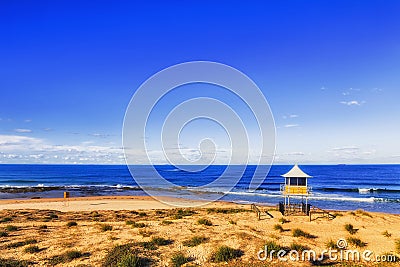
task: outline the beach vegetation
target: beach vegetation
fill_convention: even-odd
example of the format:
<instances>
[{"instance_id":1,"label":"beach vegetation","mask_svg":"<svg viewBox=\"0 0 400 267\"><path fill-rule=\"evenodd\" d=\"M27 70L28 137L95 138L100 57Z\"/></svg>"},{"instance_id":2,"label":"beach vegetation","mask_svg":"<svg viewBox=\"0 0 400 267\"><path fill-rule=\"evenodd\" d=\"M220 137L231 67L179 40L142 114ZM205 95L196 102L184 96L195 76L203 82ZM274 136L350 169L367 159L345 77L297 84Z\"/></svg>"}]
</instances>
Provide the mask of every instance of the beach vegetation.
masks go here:
<instances>
[{"instance_id":1,"label":"beach vegetation","mask_svg":"<svg viewBox=\"0 0 400 267\"><path fill-rule=\"evenodd\" d=\"M168 220L164 220L160 223L163 225L168 225L173 224L173 222Z\"/></svg>"},{"instance_id":2,"label":"beach vegetation","mask_svg":"<svg viewBox=\"0 0 400 267\"><path fill-rule=\"evenodd\" d=\"M4 231L0 231L0 237L7 237L9 234L8 233Z\"/></svg>"},{"instance_id":3,"label":"beach vegetation","mask_svg":"<svg viewBox=\"0 0 400 267\"><path fill-rule=\"evenodd\" d=\"M137 256L132 250L133 244L131 243L127 243L129 244L118 245L112 248L106 255L103 259L102 264L103 267L116 266L130 266L126 264L134 262L135 264L133 265L132 266L142 267L140 266L145 266L144 261L144 259ZM138 258L136 259L127 259L131 256L134 256ZM135 262L137 259L137 262Z\"/></svg>"},{"instance_id":4,"label":"beach vegetation","mask_svg":"<svg viewBox=\"0 0 400 267\"><path fill-rule=\"evenodd\" d=\"M40 230L44 230L48 228L48 226L46 225L41 225L38 227Z\"/></svg>"},{"instance_id":5,"label":"beach vegetation","mask_svg":"<svg viewBox=\"0 0 400 267\"><path fill-rule=\"evenodd\" d=\"M238 224L237 223L237 222L231 219L231 221L230 219L228 223L234 225Z\"/></svg>"},{"instance_id":6,"label":"beach vegetation","mask_svg":"<svg viewBox=\"0 0 400 267\"><path fill-rule=\"evenodd\" d=\"M145 212L140 212L139 211L138 216L143 217L147 216L147 213Z\"/></svg>"},{"instance_id":7,"label":"beach vegetation","mask_svg":"<svg viewBox=\"0 0 400 267\"><path fill-rule=\"evenodd\" d=\"M212 226L213 225L211 221L205 218L201 218L197 220L197 223L201 225L210 226Z\"/></svg>"},{"instance_id":8,"label":"beach vegetation","mask_svg":"<svg viewBox=\"0 0 400 267\"><path fill-rule=\"evenodd\" d=\"M148 230L142 229L140 229L139 232L139 234L143 236L144 237L149 237L155 233L153 232Z\"/></svg>"},{"instance_id":9,"label":"beach vegetation","mask_svg":"<svg viewBox=\"0 0 400 267\"><path fill-rule=\"evenodd\" d=\"M145 259L138 256L139 255L133 254L126 254L122 256L120 260L118 260L117 266L120 267L142 267L147 265Z\"/></svg>"},{"instance_id":10,"label":"beach vegetation","mask_svg":"<svg viewBox=\"0 0 400 267\"><path fill-rule=\"evenodd\" d=\"M400 239L397 239L395 242L395 249L397 253L400 253Z\"/></svg>"},{"instance_id":11,"label":"beach vegetation","mask_svg":"<svg viewBox=\"0 0 400 267\"><path fill-rule=\"evenodd\" d=\"M360 215L365 216L372 218L372 215L365 211L361 209L359 209L355 211L356 213Z\"/></svg>"},{"instance_id":12,"label":"beach vegetation","mask_svg":"<svg viewBox=\"0 0 400 267\"><path fill-rule=\"evenodd\" d=\"M6 247L9 248L14 248L21 247L27 245L35 244L38 243L36 239L28 239L24 241L22 241L14 242L7 245Z\"/></svg>"},{"instance_id":13,"label":"beach vegetation","mask_svg":"<svg viewBox=\"0 0 400 267\"><path fill-rule=\"evenodd\" d=\"M130 225L131 225L132 228L143 228L147 226L146 224L142 222L128 221L127 220L127 224Z\"/></svg>"},{"instance_id":14,"label":"beach vegetation","mask_svg":"<svg viewBox=\"0 0 400 267\"><path fill-rule=\"evenodd\" d=\"M279 221L282 225L283 224L291 222L285 218L284 219L283 217L279 219Z\"/></svg>"},{"instance_id":15,"label":"beach vegetation","mask_svg":"<svg viewBox=\"0 0 400 267\"><path fill-rule=\"evenodd\" d=\"M282 226L281 224L275 224L274 226L274 230L281 232L284 232L285 230Z\"/></svg>"},{"instance_id":16,"label":"beach vegetation","mask_svg":"<svg viewBox=\"0 0 400 267\"><path fill-rule=\"evenodd\" d=\"M360 239L355 237L350 237L346 239L348 243L348 244L352 245L356 247L362 248L366 246L368 244L364 242Z\"/></svg>"},{"instance_id":17,"label":"beach vegetation","mask_svg":"<svg viewBox=\"0 0 400 267\"><path fill-rule=\"evenodd\" d=\"M78 222L73 221L69 221L66 225L67 227L71 227L79 225L76 223Z\"/></svg>"},{"instance_id":18,"label":"beach vegetation","mask_svg":"<svg viewBox=\"0 0 400 267\"><path fill-rule=\"evenodd\" d=\"M16 226L12 225L7 225L5 229L10 232L13 231L17 231L20 229Z\"/></svg>"},{"instance_id":19,"label":"beach vegetation","mask_svg":"<svg viewBox=\"0 0 400 267\"><path fill-rule=\"evenodd\" d=\"M209 239L207 237L201 236L193 236L193 237L189 239L182 242L183 245L189 247L194 247L200 245L200 244L208 241Z\"/></svg>"},{"instance_id":20,"label":"beach vegetation","mask_svg":"<svg viewBox=\"0 0 400 267\"><path fill-rule=\"evenodd\" d=\"M331 239L327 242L326 243L326 248L334 250L332 249L335 249L336 250L340 248L337 246L337 242L336 242Z\"/></svg>"},{"instance_id":21,"label":"beach vegetation","mask_svg":"<svg viewBox=\"0 0 400 267\"><path fill-rule=\"evenodd\" d=\"M154 244L159 246L163 246L167 245L172 244L172 240L167 239L160 237L153 237L150 242Z\"/></svg>"},{"instance_id":22,"label":"beach vegetation","mask_svg":"<svg viewBox=\"0 0 400 267\"><path fill-rule=\"evenodd\" d=\"M113 228L113 226L108 224L102 224L101 223L100 228L102 232L111 231Z\"/></svg>"},{"instance_id":23,"label":"beach vegetation","mask_svg":"<svg viewBox=\"0 0 400 267\"><path fill-rule=\"evenodd\" d=\"M268 241L264 244L264 248L268 251L269 251L276 250L274 251L286 250L286 248L280 245L274 241L270 241L272 240Z\"/></svg>"},{"instance_id":24,"label":"beach vegetation","mask_svg":"<svg viewBox=\"0 0 400 267\"><path fill-rule=\"evenodd\" d=\"M248 209L238 208L207 208L207 213L213 213L228 214L232 214L244 212L252 212L252 211Z\"/></svg>"},{"instance_id":25,"label":"beach vegetation","mask_svg":"<svg viewBox=\"0 0 400 267\"><path fill-rule=\"evenodd\" d=\"M56 255L49 259L48 263L52 265L55 265L63 263L67 263L79 258L84 257L82 256L88 255L76 250L70 250L72 251L67 251L64 253L60 255Z\"/></svg>"},{"instance_id":26,"label":"beach vegetation","mask_svg":"<svg viewBox=\"0 0 400 267\"><path fill-rule=\"evenodd\" d=\"M211 261L216 262L226 262L231 260L237 258L241 257L243 255L243 251L236 249L223 245L219 247L218 248L211 256Z\"/></svg>"},{"instance_id":27,"label":"beach vegetation","mask_svg":"<svg viewBox=\"0 0 400 267\"><path fill-rule=\"evenodd\" d=\"M317 237L313 235L302 230L298 228L297 228L292 231L293 238L294 237L302 237L312 239L310 238L315 238Z\"/></svg>"},{"instance_id":28,"label":"beach vegetation","mask_svg":"<svg viewBox=\"0 0 400 267\"><path fill-rule=\"evenodd\" d=\"M0 258L0 266L9 267L27 267L32 265L33 264L27 261L23 260L8 259Z\"/></svg>"},{"instance_id":29,"label":"beach vegetation","mask_svg":"<svg viewBox=\"0 0 400 267\"><path fill-rule=\"evenodd\" d=\"M149 241L145 241L143 242L139 242L138 245L143 248L147 250L155 250L159 247L157 245Z\"/></svg>"},{"instance_id":30,"label":"beach vegetation","mask_svg":"<svg viewBox=\"0 0 400 267\"><path fill-rule=\"evenodd\" d=\"M389 238L393 235L390 233L389 233L386 229L382 234L384 236L388 238Z\"/></svg>"},{"instance_id":31,"label":"beach vegetation","mask_svg":"<svg viewBox=\"0 0 400 267\"><path fill-rule=\"evenodd\" d=\"M310 250L308 249L310 248L305 245L297 243L293 243L290 245L290 249L293 250L298 251L296 252L301 252L305 250Z\"/></svg>"},{"instance_id":32,"label":"beach vegetation","mask_svg":"<svg viewBox=\"0 0 400 267\"><path fill-rule=\"evenodd\" d=\"M164 215L165 213L165 211L161 210L156 210L155 213L157 215Z\"/></svg>"},{"instance_id":33,"label":"beach vegetation","mask_svg":"<svg viewBox=\"0 0 400 267\"><path fill-rule=\"evenodd\" d=\"M174 209L172 214L171 214L173 219L183 219L181 218L191 216L195 214L196 214L196 212L190 209Z\"/></svg>"},{"instance_id":34,"label":"beach vegetation","mask_svg":"<svg viewBox=\"0 0 400 267\"><path fill-rule=\"evenodd\" d=\"M36 245L31 245L27 247L24 250L25 253L36 253L41 251L39 247Z\"/></svg>"},{"instance_id":35,"label":"beach vegetation","mask_svg":"<svg viewBox=\"0 0 400 267\"><path fill-rule=\"evenodd\" d=\"M12 218L10 217L4 217L0 219L0 223L8 222L12 221Z\"/></svg>"},{"instance_id":36,"label":"beach vegetation","mask_svg":"<svg viewBox=\"0 0 400 267\"><path fill-rule=\"evenodd\" d=\"M346 228L344 229L352 235L357 233L358 229L355 229L353 225L351 224L345 224L344 228Z\"/></svg>"},{"instance_id":37,"label":"beach vegetation","mask_svg":"<svg viewBox=\"0 0 400 267\"><path fill-rule=\"evenodd\" d=\"M173 254L171 258L171 262L173 267L179 267L191 261L191 259L190 257L186 257L182 252L177 252Z\"/></svg>"}]
</instances>

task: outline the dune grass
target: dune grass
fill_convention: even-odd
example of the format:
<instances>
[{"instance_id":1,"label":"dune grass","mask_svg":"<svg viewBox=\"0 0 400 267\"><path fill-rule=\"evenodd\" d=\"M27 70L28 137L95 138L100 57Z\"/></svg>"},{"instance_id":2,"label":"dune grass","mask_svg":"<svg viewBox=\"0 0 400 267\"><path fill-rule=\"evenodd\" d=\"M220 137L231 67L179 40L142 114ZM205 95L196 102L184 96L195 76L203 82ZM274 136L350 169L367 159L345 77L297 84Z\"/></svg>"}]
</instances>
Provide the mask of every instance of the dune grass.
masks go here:
<instances>
[{"instance_id":1,"label":"dune grass","mask_svg":"<svg viewBox=\"0 0 400 267\"><path fill-rule=\"evenodd\" d=\"M275 224L273 228L275 228L273 229L280 232L284 232L285 230L282 226L281 224Z\"/></svg>"},{"instance_id":2,"label":"dune grass","mask_svg":"<svg viewBox=\"0 0 400 267\"><path fill-rule=\"evenodd\" d=\"M313 235L302 230L298 228L294 229L293 229L292 233L293 237L302 237L310 239L316 238L317 237Z\"/></svg>"},{"instance_id":3,"label":"dune grass","mask_svg":"<svg viewBox=\"0 0 400 267\"><path fill-rule=\"evenodd\" d=\"M201 225L210 226L212 226L213 225L211 221L205 218L201 218L197 220L197 223Z\"/></svg>"},{"instance_id":4,"label":"dune grass","mask_svg":"<svg viewBox=\"0 0 400 267\"><path fill-rule=\"evenodd\" d=\"M393 235L390 233L389 233L386 229L382 234L384 236L388 238L389 238Z\"/></svg>"},{"instance_id":5,"label":"dune grass","mask_svg":"<svg viewBox=\"0 0 400 267\"><path fill-rule=\"evenodd\" d=\"M193 236L193 237L189 239L182 242L183 245L189 247L194 247L200 245L200 244L208 241L209 239L207 237L203 236Z\"/></svg>"},{"instance_id":6,"label":"dune grass","mask_svg":"<svg viewBox=\"0 0 400 267\"><path fill-rule=\"evenodd\" d=\"M171 266L175 267L179 267L191 261L191 259L190 257L186 257L182 252L177 252L173 254L171 258Z\"/></svg>"},{"instance_id":7,"label":"dune grass","mask_svg":"<svg viewBox=\"0 0 400 267\"><path fill-rule=\"evenodd\" d=\"M16 226L12 225L7 225L5 228L6 230L10 232L14 231L18 231L20 229Z\"/></svg>"},{"instance_id":8,"label":"dune grass","mask_svg":"<svg viewBox=\"0 0 400 267\"><path fill-rule=\"evenodd\" d=\"M55 265L63 263L67 263L79 258L83 257L85 254L77 250L70 250L72 251L67 251L60 255L53 256L53 257L48 260L48 263L52 265Z\"/></svg>"},{"instance_id":9,"label":"dune grass","mask_svg":"<svg viewBox=\"0 0 400 267\"><path fill-rule=\"evenodd\" d=\"M73 221L69 221L66 225L67 227L71 227L79 225L76 223L78 222Z\"/></svg>"},{"instance_id":10,"label":"dune grass","mask_svg":"<svg viewBox=\"0 0 400 267\"><path fill-rule=\"evenodd\" d=\"M395 240L395 248L396 252L400 254L400 239L396 239L398 240Z\"/></svg>"},{"instance_id":11,"label":"dune grass","mask_svg":"<svg viewBox=\"0 0 400 267\"><path fill-rule=\"evenodd\" d=\"M364 242L360 239L355 237L350 237L345 240L349 243L348 244L352 245L356 247L362 248L366 246L368 244Z\"/></svg>"},{"instance_id":12,"label":"dune grass","mask_svg":"<svg viewBox=\"0 0 400 267\"><path fill-rule=\"evenodd\" d=\"M226 262L236 258L242 257L243 253L241 250L232 248L224 245L219 247L218 247L216 251L212 254L211 259L211 261L216 262Z\"/></svg>"},{"instance_id":13,"label":"dune grass","mask_svg":"<svg viewBox=\"0 0 400 267\"><path fill-rule=\"evenodd\" d=\"M353 225L351 224L345 224L344 228L346 228L344 229L352 235L357 233L358 231L358 229L355 229Z\"/></svg>"},{"instance_id":14,"label":"dune grass","mask_svg":"<svg viewBox=\"0 0 400 267\"><path fill-rule=\"evenodd\" d=\"M100 229L102 232L111 231L112 231L113 227L112 225L106 224L102 224L100 225Z\"/></svg>"},{"instance_id":15,"label":"dune grass","mask_svg":"<svg viewBox=\"0 0 400 267\"><path fill-rule=\"evenodd\" d=\"M36 245L31 245L29 246L25 248L24 247L24 252L27 253L32 253L30 254L36 253L41 251L40 248Z\"/></svg>"}]
</instances>

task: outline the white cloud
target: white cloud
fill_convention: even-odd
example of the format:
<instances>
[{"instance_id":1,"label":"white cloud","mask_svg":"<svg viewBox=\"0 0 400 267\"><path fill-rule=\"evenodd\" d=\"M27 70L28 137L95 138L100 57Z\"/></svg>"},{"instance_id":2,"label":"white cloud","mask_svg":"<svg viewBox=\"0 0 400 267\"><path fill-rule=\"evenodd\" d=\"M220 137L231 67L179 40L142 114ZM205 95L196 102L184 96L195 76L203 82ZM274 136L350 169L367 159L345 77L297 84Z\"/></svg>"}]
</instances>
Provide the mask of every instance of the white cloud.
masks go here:
<instances>
[{"instance_id":1,"label":"white cloud","mask_svg":"<svg viewBox=\"0 0 400 267\"><path fill-rule=\"evenodd\" d=\"M353 101L341 101L340 104L343 104L349 106L360 106L366 102L364 101L360 101L362 102L355 100L351 100Z\"/></svg>"},{"instance_id":2,"label":"white cloud","mask_svg":"<svg viewBox=\"0 0 400 267\"><path fill-rule=\"evenodd\" d=\"M292 114L288 116L291 118L297 118L300 116L296 114Z\"/></svg>"},{"instance_id":3,"label":"white cloud","mask_svg":"<svg viewBox=\"0 0 400 267\"><path fill-rule=\"evenodd\" d=\"M300 125L296 124L287 124L283 126L286 128L290 128L297 127Z\"/></svg>"},{"instance_id":4,"label":"white cloud","mask_svg":"<svg viewBox=\"0 0 400 267\"><path fill-rule=\"evenodd\" d=\"M17 128L19 129L14 129L15 132L20 133L30 133L33 131L31 129L27 129Z\"/></svg>"},{"instance_id":5,"label":"white cloud","mask_svg":"<svg viewBox=\"0 0 400 267\"><path fill-rule=\"evenodd\" d=\"M342 147L336 147L331 149L334 151L344 151L355 150L359 150L360 148L356 146L344 146Z\"/></svg>"},{"instance_id":6,"label":"white cloud","mask_svg":"<svg viewBox=\"0 0 400 267\"><path fill-rule=\"evenodd\" d=\"M123 155L123 150L119 147L94 145L88 142L85 142L74 145L62 145L52 144L43 139L16 135L0 135L0 150L2 153L0 156L0 163L13 163L12 159L16 159L18 163L68 163L81 162L83 158L87 159L84 163L124 163L120 156Z\"/></svg>"},{"instance_id":7,"label":"white cloud","mask_svg":"<svg viewBox=\"0 0 400 267\"><path fill-rule=\"evenodd\" d=\"M27 119L23 121L27 123L32 122L32 120L31 119Z\"/></svg>"},{"instance_id":8,"label":"white cloud","mask_svg":"<svg viewBox=\"0 0 400 267\"><path fill-rule=\"evenodd\" d=\"M302 152L288 152L290 153L286 153L283 155L292 156L303 156L306 154Z\"/></svg>"}]
</instances>

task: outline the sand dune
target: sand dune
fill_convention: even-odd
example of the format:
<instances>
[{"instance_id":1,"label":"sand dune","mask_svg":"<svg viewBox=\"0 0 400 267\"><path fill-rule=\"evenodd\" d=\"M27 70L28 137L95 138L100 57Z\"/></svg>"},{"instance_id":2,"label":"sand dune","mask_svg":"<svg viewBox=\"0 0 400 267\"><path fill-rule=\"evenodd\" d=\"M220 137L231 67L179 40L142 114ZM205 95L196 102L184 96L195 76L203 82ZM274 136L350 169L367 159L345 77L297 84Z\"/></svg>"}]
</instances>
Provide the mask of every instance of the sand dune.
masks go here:
<instances>
[{"instance_id":1,"label":"sand dune","mask_svg":"<svg viewBox=\"0 0 400 267\"><path fill-rule=\"evenodd\" d=\"M400 216L380 213L368 213L360 211L350 212L337 212L334 220L322 218L311 221L305 216L288 216L284 218L289 221L282 224L282 215L272 207L261 207L262 211L267 209L274 218L263 215L259 221L248 205L216 202L200 208L175 208L146 197L93 197L95 198L71 199L67 204L61 199L42 199L25 201L17 200L0 201L1 210L0 239L1 259L25 260L36 266L100 266L112 262L112 257L108 253L118 245L126 245L115 249L112 253L116 258L124 250L143 259L151 266L174 266L172 260L174 255L179 252L190 261L184 266L264 266L271 263L268 259L262 262L256 256L268 241L287 249L297 244L296 249L310 248L318 253L327 248L328 241L335 243L340 239L348 240L347 250L373 251L373 260L378 255L396 255L396 240L400 239ZM231 260L217 262L215 252L221 246L229 246L237 257ZM291 262L286 255L286 263L274 258L271 265L282 266L311 266L313 262L307 261ZM309 235L294 237L292 232L296 229L300 229ZM359 239L365 247L358 247L350 242L350 238ZM356 233L350 234L345 228L345 224L352 224ZM349 263L325 259L324 264L331 262L339 266ZM190 204L190 200L175 199L176 203ZM360 261L361 266L374 266L374 263ZM67 226L67 222L77 222L76 226ZM394 266L399 263L385 263L385 265ZM37 245L37 249L26 249Z\"/></svg>"}]
</instances>

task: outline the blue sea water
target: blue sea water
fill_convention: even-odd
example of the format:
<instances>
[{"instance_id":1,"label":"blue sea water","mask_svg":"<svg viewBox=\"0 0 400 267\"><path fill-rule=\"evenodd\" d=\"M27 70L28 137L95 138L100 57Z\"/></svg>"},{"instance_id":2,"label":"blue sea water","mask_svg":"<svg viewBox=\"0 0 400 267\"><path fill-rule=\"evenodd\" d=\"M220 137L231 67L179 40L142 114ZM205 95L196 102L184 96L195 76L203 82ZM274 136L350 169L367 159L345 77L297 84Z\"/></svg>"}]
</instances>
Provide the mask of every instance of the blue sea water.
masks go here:
<instances>
[{"instance_id":1,"label":"blue sea water","mask_svg":"<svg viewBox=\"0 0 400 267\"><path fill-rule=\"evenodd\" d=\"M236 166L237 174L234 167L227 179L241 179L232 189L223 183L213 187L203 187L222 175L227 166L213 165L195 173L181 170L173 166L165 165L155 166L158 173L171 182L171 186L159 185L154 177L148 174L148 166L133 166L137 175L146 178L146 192L141 189L132 177L127 166L119 165L5 165L0 165L0 199L17 198L48 197L61 197L63 191L70 191L73 196L104 195L146 195L147 192L155 195L170 196L195 199L212 199L217 197L223 200L243 203L276 204L281 201L280 186L283 182L281 175L287 172L293 166L281 165L273 165L268 175L257 190L249 190L249 185L256 166L247 166L243 175L241 173L242 166ZM309 198L309 202L315 206L326 209L351 210L360 209L400 214L400 165L303 165L301 169L314 177L309 179L309 184L312 188L312 194Z\"/></svg>"}]
</instances>

